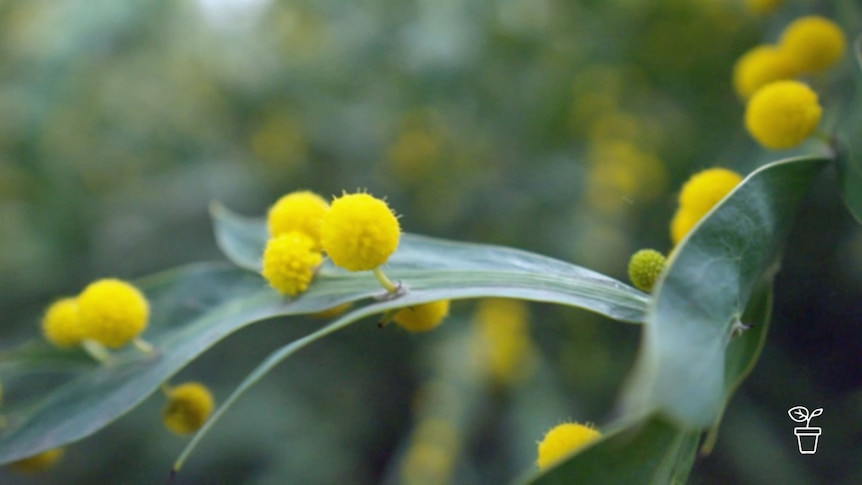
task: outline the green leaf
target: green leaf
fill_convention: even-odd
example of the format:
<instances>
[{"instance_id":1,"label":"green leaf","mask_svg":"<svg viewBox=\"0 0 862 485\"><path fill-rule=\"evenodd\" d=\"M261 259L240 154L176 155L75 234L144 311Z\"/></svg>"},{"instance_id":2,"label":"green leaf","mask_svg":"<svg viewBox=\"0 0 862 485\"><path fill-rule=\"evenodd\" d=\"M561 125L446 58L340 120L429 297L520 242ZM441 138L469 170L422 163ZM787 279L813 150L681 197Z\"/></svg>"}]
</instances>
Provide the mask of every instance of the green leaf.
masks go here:
<instances>
[{"instance_id":1,"label":"green leaf","mask_svg":"<svg viewBox=\"0 0 862 485\"><path fill-rule=\"evenodd\" d=\"M684 483L692 467L700 431L681 428L654 415L645 426L640 423L619 426L620 431L611 432L592 447L571 457L556 467L534 478L531 483L542 485L558 483L606 483L647 484ZM772 307L772 288L765 280L754 293L742 320L752 327L728 344L725 372L725 405L744 379L753 369L765 341ZM720 419L716 420L701 450L708 452L714 444Z\"/></svg>"},{"instance_id":2,"label":"green leaf","mask_svg":"<svg viewBox=\"0 0 862 485\"><path fill-rule=\"evenodd\" d=\"M668 261L668 267L658 283L648 311L642 346L635 369L627 387L624 403L629 413L637 414L659 412L686 428L706 428L716 421L724 405L726 389L726 357L731 331L739 320L755 288L764 280L770 281L778 268L781 251L790 229L797 204L814 176L830 160L822 156L790 159L772 163L753 172L700 222L675 250Z\"/></svg>"},{"instance_id":3,"label":"green leaf","mask_svg":"<svg viewBox=\"0 0 862 485\"><path fill-rule=\"evenodd\" d=\"M83 362L79 350L66 353L36 345L0 354L0 372L12 382L36 368L62 367L64 360L74 364L78 371L66 383L7 416L8 423L0 440L0 465L84 438L131 410L185 365L226 336L251 323L276 316L316 313L346 302L373 301L384 293L371 273L348 273L326 262L308 291L291 300L272 291L257 273L222 264L195 265L149 277L137 283L151 303L151 321L143 337L158 349L149 356L130 348L117 352L109 366ZM648 296L615 280L577 266L514 249L451 242L405 234L397 253L392 257L386 271L409 289L406 295L358 308L330 325L287 346L284 356L361 318L395 308L444 299L492 297L511 297L582 307L621 321L642 322ZM216 211L216 230L222 245L233 240L234 256L246 253L246 263L262 250L261 221L244 220L222 209ZM248 243L258 237L256 250ZM284 357L274 356L274 363Z\"/></svg>"},{"instance_id":4,"label":"green leaf","mask_svg":"<svg viewBox=\"0 0 862 485\"><path fill-rule=\"evenodd\" d=\"M837 158L838 175L839 185L844 203L851 214L855 218L857 222L862 223L862 153L857 152L862 148L861 146L845 145Z\"/></svg>"},{"instance_id":5,"label":"green leaf","mask_svg":"<svg viewBox=\"0 0 862 485\"><path fill-rule=\"evenodd\" d=\"M855 100L842 100L850 106L845 117L838 130L837 159L837 166L839 186L843 201L852 215L858 222L862 223L862 127L862 113L860 109L862 105L862 82L857 71L855 80L856 87ZM862 71L862 34L855 41L853 47L858 66Z\"/></svg>"},{"instance_id":6,"label":"green leaf","mask_svg":"<svg viewBox=\"0 0 862 485\"><path fill-rule=\"evenodd\" d=\"M862 116L859 109L862 104L862 82L859 81L857 72L856 86L856 99L852 101L849 113L840 127L838 135L839 141L837 163L839 185L843 201L857 222L862 223L862 145L860 127L862 123ZM860 68L862 70L862 36L859 36L854 43L854 52Z\"/></svg>"},{"instance_id":7,"label":"green leaf","mask_svg":"<svg viewBox=\"0 0 862 485\"><path fill-rule=\"evenodd\" d=\"M527 480L527 483L538 485L570 484L613 485L617 484L638 485L653 485L684 484L693 463L700 434L700 430L682 430L666 420L654 416L646 420L624 426L603 436L600 440L560 463Z\"/></svg>"},{"instance_id":8,"label":"green leaf","mask_svg":"<svg viewBox=\"0 0 862 485\"><path fill-rule=\"evenodd\" d=\"M726 352L724 388L724 402L719 416L713 424L701 450L705 454L711 453L718 436L718 429L727 406L732 396L751 372L756 364L765 343L771 317L772 305L772 286L770 282L764 281L755 292L750 301L741 321L750 327L738 337L731 339Z\"/></svg>"}]
</instances>

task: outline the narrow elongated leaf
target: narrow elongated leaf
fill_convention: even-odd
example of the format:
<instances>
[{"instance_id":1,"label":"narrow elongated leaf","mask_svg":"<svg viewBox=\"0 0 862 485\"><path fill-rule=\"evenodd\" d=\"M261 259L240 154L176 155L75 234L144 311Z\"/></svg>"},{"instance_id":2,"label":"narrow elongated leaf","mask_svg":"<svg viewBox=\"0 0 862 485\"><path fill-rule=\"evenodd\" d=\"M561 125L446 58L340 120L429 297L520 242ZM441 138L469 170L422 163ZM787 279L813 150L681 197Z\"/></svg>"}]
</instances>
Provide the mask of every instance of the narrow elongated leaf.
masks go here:
<instances>
[{"instance_id":1,"label":"narrow elongated leaf","mask_svg":"<svg viewBox=\"0 0 862 485\"><path fill-rule=\"evenodd\" d=\"M640 323L648 296L618 281L591 270L551 258L515 249L496 246L449 241L411 234L403 234L398 248L385 266L386 275L401 281L410 289L429 288L446 288L465 292L453 293L453 297L468 297L494 291L495 295L561 303L582 307L620 321ZM217 204L212 207L217 242L227 257L237 265L256 272L260 270L260 258L267 240L267 230L263 220L242 217ZM315 286L323 282L345 288L378 288L369 272L352 273L334 266L327 260L321 268ZM558 295L548 300L551 294Z\"/></svg>"},{"instance_id":2,"label":"narrow elongated leaf","mask_svg":"<svg viewBox=\"0 0 862 485\"><path fill-rule=\"evenodd\" d=\"M641 352L626 393L626 408L633 412L658 411L686 428L706 428L717 419L724 404L726 387L726 353L731 334L750 298L754 289L764 279L770 280L777 269L782 248L790 229L795 209L811 180L829 160L823 157L790 159L769 164L751 174L700 222L672 254L666 271L658 283L648 312Z\"/></svg>"},{"instance_id":3,"label":"narrow elongated leaf","mask_svg":"<svg viewBox=\"0 0 862 485\"><path fill-rule=\"evenodd\" d=\"M63 362L74 362L78 371L68 382L7 416L7 425L0 439L0 465L89 436L136 406L185 365L226 336L251 323L276 316L316 313L345 302L371 301L385 293L370 273L348 273L326 262L308 291L294 299L284 298L269 288L257 273L224 264L197 265L157 275L138 282L151 304L151 323L143 337L156 347L156 352L148 356L130 348L117 353L109 366L82 361L80 351L62 352L37 345L0 354L0 372L11 377L38 368L61 367ZM397 253L391 259L386 272L406 286L407 295L362 307L323 329L290 345L291 352L360 318L390 309L443 299L490 297L513 297L582 307L621 321L642 322L648 296L606 276L559 261L513 249L451 242L405 234ZM246 267L262 250L262 221L245 220L222 210L216 212L216 229L220 242L246 240L245 246L236 243L227 253Z\"/></svg>"}]
</instances>

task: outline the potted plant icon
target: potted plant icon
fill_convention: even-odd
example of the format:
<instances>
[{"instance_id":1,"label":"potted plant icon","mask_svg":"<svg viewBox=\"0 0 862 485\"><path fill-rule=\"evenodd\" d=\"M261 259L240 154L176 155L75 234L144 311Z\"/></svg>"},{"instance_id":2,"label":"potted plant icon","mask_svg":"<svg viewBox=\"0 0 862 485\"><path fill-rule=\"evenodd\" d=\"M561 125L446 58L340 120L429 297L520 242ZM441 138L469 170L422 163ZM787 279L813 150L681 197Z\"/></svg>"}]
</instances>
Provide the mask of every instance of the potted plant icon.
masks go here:
<instances>
[{"instance_id":1,"label":"potted plant icon","mask_svg":"<svg viewBox=\"0 0 862 485\"><path fill-rule=\"evenodd\" d=\"M805 422L805 426L793 428L797 439L800 454L812 454L816 453L819 438L821 431L821 427L810 427L810 422L813 418L822 414L823 408L816 409L809 413L808 409L803 406L795 406L788 410L789 416L796 422Z\"/></svg>"}]
</instances>

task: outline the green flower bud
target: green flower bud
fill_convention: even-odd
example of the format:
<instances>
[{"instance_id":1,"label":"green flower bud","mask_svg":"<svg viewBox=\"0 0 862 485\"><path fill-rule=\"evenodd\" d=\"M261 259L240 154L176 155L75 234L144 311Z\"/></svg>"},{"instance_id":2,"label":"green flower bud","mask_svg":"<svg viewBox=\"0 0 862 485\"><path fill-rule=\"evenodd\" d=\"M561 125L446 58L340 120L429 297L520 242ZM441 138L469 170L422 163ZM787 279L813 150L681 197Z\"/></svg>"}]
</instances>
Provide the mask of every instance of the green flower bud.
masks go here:
<instances>
[{"instance_id":1,"label":"green flower bud","mask_svg":"<svg viewBox=\"0 0 862 485\"><path fill-rule=\"evenodd\" d=\"M642 249L633 254L629 262L628 271L629 276L634 286L646 292L650 292L665 266L666 259L660 252L650 249Z\"/></svg>"}]
</instances>

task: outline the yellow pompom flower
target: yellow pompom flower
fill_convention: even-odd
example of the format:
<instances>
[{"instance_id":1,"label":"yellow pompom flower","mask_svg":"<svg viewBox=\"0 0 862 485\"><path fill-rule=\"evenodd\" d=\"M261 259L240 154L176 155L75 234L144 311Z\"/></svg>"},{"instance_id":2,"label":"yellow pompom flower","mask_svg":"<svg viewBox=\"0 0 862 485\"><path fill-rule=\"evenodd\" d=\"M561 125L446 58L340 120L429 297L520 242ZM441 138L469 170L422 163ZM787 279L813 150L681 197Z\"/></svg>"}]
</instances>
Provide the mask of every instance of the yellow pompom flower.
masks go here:
<instances>
[{"instance_id":1,"label":"yellow pompom flower","mask_svg":"<svg viewBox=\"0 0 862 485\"><path fill-rule=\"evenodd\" d=\"M80 324L78 304L76 298L63 298L50 305L45 314L42 321L42 330L45 337L51 344L61 348L66 348L79 345L84 337L83 331Z\"/></svg>"},{"instance_id":2,"label":"yellow pompom flower","mask_svg":"<svg viewBox=\"0 0 862 485\"><path fill-rule=\"evenodd\" d=\"M813 133L819 123L822 112L816 93L803 83L791 80L772 82L758 90L748 102L745 114L745 125L751 136L766 148L775 150L795 147Z\"/></svg>"},{"instance_id":3,"label":"yellow pompom flower","mask_svg":"<svg viewBox=\"0 0 862 485\"><path fill-rule=\"evenodd\" d=\"M735 172L724 168L710 168L694 174L683 186L679 198L679 206L671 222L671 238L674 244L679 243L697 222L741 182L742 176Z\"/></svg>"},{"instance_id":4,"label":"yellow pompom flower","mask_svg":"<svg viewBox=\"0 0 862 485\"><path fill-rule=\"evenodd\" d=\"M578 423L564 423L552 428L538 445L538 455L537 464L540 469L544 469L600 437L601 433L597 430L587 425L583 425Z\"/></svg>"},{"instance_id":5,"label":"yellow pompom flower","mask_svg":"<svg viewBox=\"0 0 862 485\"><path fill-rule=\"evenodd\" d=\"M731 170L717 167L701 171L691 176L683 186L679 196L679 206L694 211L704 214L707 212L741 182L743 176Z\"/></svg>"},{"instance_id":6,"label":"yellow pompom flower","mask_svg":"<svg viewBox=\"0 0 862 485\"><path fill-rule=\"evenodd\" d=\"M80 323L84 338L92 340L111 348L118 348L139 336L147 326L149 315L149 305L143 294L129 283L115 279L102 279L88 285L77 298Z\"/></svg>"},{"instance_id":7,"label":"yellow pompom flower","mask_svg":"<svg viewBox=\"0 0 862 485\"><path fill-rule=\"evenodd\" d=\"M35 473L47 470L54 466L62 457L64 453L64 448L56 448L44 451L35 455L9 464L9 467L16 472L25 473Z\"/></svg>"},{"instance_id":8,"label":"yellow pompom flower","mask_svg":"<svg viewBox=\"0 0 862 485\"><path fill-rule=\"evenodd\" d=\"M321 223L324 215L329 209L328 203L320 196L310 191L296 191L282 197L269 209L267 217L267 225L270 236L275 237L293 231L298 231L306 234L313 240L315 250L320 251L321 247Z\"/></svg>"},{"instance_id":9,"label":"yellow pompom flower","mask_svg":"<svg viewBox=\"0 0 862 485\"><path fill-rule=\"evenodd\" d=\"M629 277L634 285L639 289L646 292L650 292L665 266L666 260L664 256L657 251L650 249L642 249L633 254L629 261L628 270Z\"/></svg>"},{"instance_id":10,"label":"yellow pompom flower","mask_svg":"<svg viewBox=\"0 0 862 485\"><path fill-rule=\"evenodd\" d=\"M351 271L373 270L384 264L397 248L400 238L400 228L398 220L386 203L366 193L343 194L333 201L330 209L323 218L322 239L324 249L335 265Z\"/></svg>"},{"instance_id":11,"label":"yellow pompom flower","mask_svg":"<svg viewBox=\"0 0 862 485\"><path fill-rule=\"evenodd\" d=\"M214 407L214 399L207 387L197 382L189 382L165 390L168 401L162 411L163 423L171 431L179 435L185 435L196 431L201 428L210 416Z\"/></svg>"},{"instance_id":12,"label":"yellow pompom flower","mask_svg":"<svg viewBox=\"0 0 862 485\"><path fill-rule=\"evenodd\" d=\"M783 3L783 0L745 0L745 5L748 10L754 13L764 15L773 12L779 6Z\"/></svg>"},{"instance_id":13,"label":"yellow pompom flower","mask_svg":"<svg viewBox=\"0 0 862 485\"><path fill-rule=\"evenodd\" d=\"M315 244L311 237L299 231L292 231L273 238L269 240L264 251L262 265L262 274L272 287L283 294L294 296L306 290L313 279L316 270L323 260L320 252L314 248Z\"/></svg>"},{"instance_id":14,"label":"yellow pompom flower","mask_svg":"<svg viewBox=\"0 0 862 485\"><path fill-rule=\"evenodd\" d=\"M738 59L733 68L733 81L734 89L741 98L748 99L761 87L771 82L784 79L790 79L798 74L798 69L792 57L776 46L768 45L761 45L749 50Z\"/></svg>"},{"instance_id":15,"label":"yellow pompom flower","mask_svg":"<svg viewBox=\"0 0 862 485\"><path fill-rule=\"evenodd\" d=\"M697 223L704 214L698 211L688 210L682 207L679 207L672 218L670 226L671 238L674 245L678 244L685 236Z\"/></svg>"},{"instance_id":16,"label":"yellow pompom flower","mask_svg":"<svg viewBox=\"0 0 862 485\"><path fill-rule=\"evenodd\" d=\"M448 314L450 305L450 300L441 300L439 301L426 303L404 308L398 311L393 318L394 322L403 328L412 332L422 332L431 330L439 325L445 318Z\"/></svg>"},{"instance_id":17,"label":"yellow pompom flower","mask_svg":"<svg viewBox=\"0 0 862 485\"><path fill-rule=\"evenodd\" d=\"M838 25L828 19L818 16L808 16L797 19L787 26L781 36L780 41L781 49L794 58L803 72L816 72L826 70L840 60L846 48L846 42L844 34Z\"/></svg>"}]
</instances>

